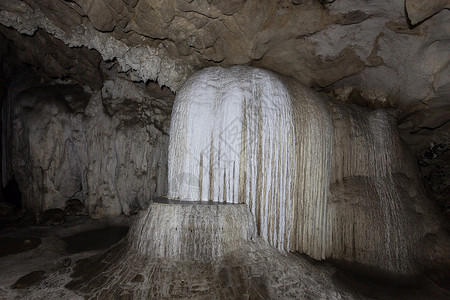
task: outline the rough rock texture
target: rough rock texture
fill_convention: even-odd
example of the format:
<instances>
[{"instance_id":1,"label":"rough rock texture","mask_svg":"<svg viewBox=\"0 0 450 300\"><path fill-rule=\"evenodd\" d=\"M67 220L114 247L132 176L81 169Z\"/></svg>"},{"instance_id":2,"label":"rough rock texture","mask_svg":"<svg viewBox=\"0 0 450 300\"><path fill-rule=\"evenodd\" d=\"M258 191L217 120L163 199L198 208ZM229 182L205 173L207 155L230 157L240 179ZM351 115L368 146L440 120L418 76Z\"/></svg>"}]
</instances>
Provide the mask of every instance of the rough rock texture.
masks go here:
<instances>
[{"instance_id":1,"label":"rough rock texture","mask_svg":"<svg viewBox=\"0 0 450 300\"><path fill-rule=\"evenodd\" d=\"M286 81L273 72L251 67L235 66L230 68L212 67L201 70L186 81L176 98L172 115L169 152L169 198L193 201L213 201L229 203L246 203L256 218L258 233L266 240L280 249L304 252L318 259L325 258L327 235L326 204L329 184L332 147L332 125L327 106L327 102L296 81Z\"/></svg>"},{"instance_id":2,"label":"rough rock texture","mask_svg":"<svg viewBox=\"0 0 450 300\"><path fill-rule=\"evenodd\" d=\"M419 1L379 1L375 3L364 1L334 1L330 3L315 0L301 1L234 1L119 1L98 1L94 4L80 0L71 2L45 1L21 1L13 0L1 4L0 23L13 27L22 33L31 35L41 28L73 47L83 46L96 49L107 62L115 59L120 69L135 80L155 80L176 90L193 69L217 63L224 65L249 63L295 77L305 83L321 87L326 87L333 84L333 88L346 85L384 94L394 105L415 104L420 100L429 100L442 97L449 82L445 77L448 72L448 10L448 0L427 1L424 5ZM432 16L417 28L409 28L406 20L408 16L414 24Z\"/></svg>"},{"instance_id":3,"label":"rough rock texture","mask_svg":"<svg viewBox=\"0 0 450 300\"><path fill-rule=\"evenodd\" d=\"M450 1L446 0L425 1L415 0L405 0L405 4L408 17L412 25L417 24L429 18L438 13L444 9L450 9Z\"/></svg>"},{"instance_id":4,"label":"rough rock texture","mask_svg":"<svg viewBox=\"0 0 450 300\"><path fill-rule=\"evenodd\" d=\"M157 198L148 210L136 223L129 235L130 248L142 255L154 258L162 258L180 260L208 261L222 257L244 247L245 242L257 239L253 216L244 204L236 205L229 205L223 204L219 205L205 203L196 205L191 202L168 201L163 198Z\"/></svg>"},{"instance_id":5,"label":"rough rock texture","mask_svg":"<svg viewBox=\"0 0 450 300\"><path fill-rule=\"evenodd\" d=\"M49 299L72 300L85 299L64 287L71 279L72 268L78 260L101 253L125 236L128 228L134 218L122 216L113 218L104 218L100 220L96 220L85 217L69 217L64 224L52 226L29 226L25 228L11 227L0 230L0 284L0 299ZM36 281L32 279L41 279Z\"/></svg>"},{"instance_id":6,"label":"rough rock texture","mask_svg":"<svg viewBox=\"0 0 450 300\"><path fill-rule=\"evenodd\" d=\"M102 85L102 81L103 77L100 68L101 57L97 51L87 49L86 47L70 48L60 40L55 38L43 30L37 30L33 36L22 35L18 31L1 26L0 33L6 38L3 40L9 48L5 56L8 55L10 60L13 55L23 64L29 65L33 67L35 72L42 78L46 80L57 79L70 79L75 83L79 83L89 87L94 90L100 89Z\"/></svg>"},{"instance_id":7,"label":"rough rock texture","mask_svg":"<svg viewBox=\"0 0 450 300\"><path fill-rule=\"evenodd\" d=\"M79 86L65 85L50 86L46 84L26 89L8 99L9 114L3 111L10 121L10 138L8 142L9 150L4 156L11 158L4 164L4 176L13 173L20 186L24 206L37 214L49 208L64 208L67 200L79 198L91 216L96 217L134 213L143 208L153 196L162 194L166 191L167 179L167 133L171 108L165 101L151 96L144 85L134 86L125 79L116 79L104 82L102 91L91 94L85 92Z\"/></svg>"},{"instance_id":8,"label":"rough rock texture","mask_svg":"<svg viewBox=\"0 0 450 300\"><path fill-rule=\"evenodd\" d=\"M425 112L427 120L414 126L427 129L426 123L435 121L435 112L447 108L450 90L449 57L449 0L350 1L288 0L271 1L243 0L216 1L156 0L102 0L93 2L84 0L66 1L11 0L0 3L1 45L2 60L14 51L14 60L30 65L44 80L59 79L100 90L111 69L139 85L151 80L176 92L188 76L198 69L213 65L247 64L266 68L295 78L342 101L377 107L394 107L400 110L399 119L403 121ZM428 161L430 168L423 169L423 175L436 192L430 192L439 203L446 202L436 194L448 187L447 162ZM410 122L402 122L402 135L408 141L414 139L423 143L414 151L419 161L431 146L423 131L415 131ZM0 76L0 100L5 97L12 71L3 64ZM446 144L445 133L433 132L432 145Z\"/></svg>"},{"instance_id":9,"label":"rough rock texture","mask_svg":"<svg viewBox=\"0 0 450 300\"><path fill-rule=\"evenodd\" d=\"M425 186L429 197L448 215L450 215L450 163L450 106L443 106L445 107L432 108L418 112L409 116L403 120L399 126L399 130L403 138L415 153Z\"/></svg>"}]
</instances>

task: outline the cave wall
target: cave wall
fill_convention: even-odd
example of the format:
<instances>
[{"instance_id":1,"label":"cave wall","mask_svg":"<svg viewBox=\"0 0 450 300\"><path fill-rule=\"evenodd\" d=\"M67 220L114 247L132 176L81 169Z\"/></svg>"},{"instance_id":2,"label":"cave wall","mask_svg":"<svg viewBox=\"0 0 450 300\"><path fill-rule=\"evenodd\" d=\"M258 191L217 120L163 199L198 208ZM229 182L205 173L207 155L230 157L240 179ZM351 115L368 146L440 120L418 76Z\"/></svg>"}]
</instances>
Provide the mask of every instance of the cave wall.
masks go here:
<instances>
[{"instance_id":1,"label":"cave wall","mask_svg":"<svg viewBox=\"0 0 450 300\"><path fill-rule=\"evenodd\" d=\"M145 90L146 96L155 99L172 95L157 88L147 88L150 80L169 88L176 93L184 81L195 71L206 66L243 64L266 68L294 78L338 101L372 107L392 107L398 110L397 119L402 137L412 149L421 169L428 194L444 211L448 211L450 201L446 195L450 185L448 121L450 84L449 67L449 2L444 0L424 1L415 0L349 1L290 0L267 1L245 0L216 1L212 0L190 1L129 0L99 1L12 0L0 3L0 27L2 59L2 89L4 96L14 98L15 78L25 69L30 70L49 86L60 84L80 85L90 95L88 107L98 108L74 113L54 108L66 119L78 114L82 115L80 123L97 132L103 142L111 145L112 152L88 174L94 174L91 183L104 182L105 191L116 191L115 199L105 214L129 211L126 204L120 210L118 204L128 190L118 191L115 181L100 174L108 169L118 178L117 172L128 173L125 169L111 166L126 158L123 149L111 140L134 140L133 130L137 130L136 136L159 145L164 142L153 142L152 133L166 135L159 124L170 114L156 111L149 114L159 117L143 117L146 121L132 125L146 105L134 104L141 108L126 109L130 101L124 95L135 97L136 90ZM123 85L122 92L111 98L108 94L112 85ZM59 134L68 128L76 129L78 125L76 117L70 126L53 130ZM82 154L89 161L99 161L95 155ZM85 140L95 145L96 139L85 135ZM163 99L160 105L171 107L172 103ZM109 152L97 145L97 153ZM3 167L10 157L2 155ZM1 177L10 178L13 174L3 173ZM144 132L145 125L156 128ZM150 193L136 192L140 198ZM27 140L30 136L28 131L22 139ZM50 108L39 108L43 112Z\"/></svg>"},{"instance_id":2,"label":"cave wall","mask_svg":"<svg viewBox=\"0 0 450 300\"><path fill-rule=\"evenodd\" d=\"M79 199L92 217L101 217L135 213L148 205L149 199L164 194L167 188L167 165L168 127L171 109L165 102L149 95L144 86L138 89L126 79L117 78L113 81L105 81L101 92L88 93L76 85L54 85L42 84L36 87L27 88L11 100L11 129L9 144L10 150L9 173L13 174L21 189L23 206L39 216L42 211L53 208L64 208L67 200Z\"/></svg>"}]
</instances>

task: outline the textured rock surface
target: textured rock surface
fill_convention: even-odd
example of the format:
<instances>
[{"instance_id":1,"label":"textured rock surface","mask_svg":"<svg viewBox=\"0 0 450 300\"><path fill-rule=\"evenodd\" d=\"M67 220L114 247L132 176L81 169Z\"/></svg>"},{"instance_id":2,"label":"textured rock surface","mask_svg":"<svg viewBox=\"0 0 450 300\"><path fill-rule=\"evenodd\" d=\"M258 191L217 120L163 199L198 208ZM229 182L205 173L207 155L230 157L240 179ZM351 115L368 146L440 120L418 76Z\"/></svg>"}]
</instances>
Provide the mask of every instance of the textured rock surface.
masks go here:
<instances>
[{"instance_id":1,"label":"textured rock surface","mask_svg":"<svg viewBox=\"0 0 450 300\"><path fill-rule=\"evenodd\" d=\"M36 73L42 78L46 80L59 79L70 79L77 83L87 86L94 90L101 88L103 76L100 67L101 57L97 51L87 49L86 47L70 48L60 40L54 37L43 30L37 30L33 36L23 35L13 29L6 28L2 26L0 32L6 38L3 41L9 48L5 56L13 56L24 64L31 65Z\"/></svg>"},{"instance_id":2,"label":"textured rock surface","mask_svg":"<svg viewBox=\"0 0 450 300\"><path fill-rule=\"evenodd\" d=\"M427 198L423 189L415 161L397 133L394 116L381 109L372 110L345 106L341 104L332 104L331 109L334 128L332 175L330 190L329 207L330 228L331 232L330 254L333 259L364 262L368 265L377 265L389 270L396 270L406 273L415 272L431 261L444 259L444 264L449 265L445 254L450 248L450 240L447 233L441 232L443 223L438 211ZM436 247L429 247L428 240L430 236L438 236Z\"/></svg>"},{"instance_id":3,"label":"textured rock surface","mask_svg":"<svg viewBox=\"0 0 450 300\"><path fill-rule=\"evenodd\" d=\"M423 21L428 18L429 18L438 13L444 9L450 9L450 1L446 0L442 0L426 1L427 2L416 0L406 0L405 5L408 17L412 24L414 25Z\"/></svg>"},{"instance_id":4,"label":"textured rock surface","mask_svg":"<svg viewBox=\"0 0 450 300\"><path fill-rule=\"evenodd\" d=\"M11 138L9 142L10 148L8 155L11 159L4 174L14 173L21 189L24 206L37 214L49 208L64 208L67 200L79 198L91 216L98 217L134 213L143 208L153 196L162 194L166 191L167 181L167 133L171 108L165 101L151 96L144 87L129 86L128 80L117 78L113 81L106 81L101 92L90 94L84 92L80 87L67 85L50 86L46 85L26 89L10 100Z\"/></svg>"},{"instance_id":5,"label":"textured rock surface","mask_svg":"<svg viewBox=\"0 0 450 300\"><path fill-rule=\"evenodd\" d=\"M70 277L74 263L80 259L91 256L104 251L114 243L126 236L126 230L130 225L132 218L122 216L114 218L96 220L85 217L70 217L65 224L50 226L34 226L23 228L11 227L0 230L0 280L0 299L63 299L67 300L84 299L73 292L63 287L71 281ZM31 273L35 276L25 275ZM33 283L34 279L40 279ZM78 251L74 253L74 249Z\"/></svg>"},{"instance_id":6,"label":"textured rock surface","mask_svg":"<svg viewBox=\"0 0 450 300\"><path fill-rule=\"evenodd\" d=\"M330 177L332 125L326 102L296 81L285 81L274 73L261 69L239 66L228 68L207 68L197 73L186 81L176 98L172 118L169 153L169 198L193 201L201 200L231 203L247 203L256 219L259 234L273 245L281 249L305 252L317 259L325 258L327 236L326 203Z\"/></svg>"},{"instance_id":7,"label":"textured rock surface","mask_svg":"<svg viewBox=\"0 0 450 300\"><path fill-rule=\"evenodd\" d=\"M416 156L425 186L429 197L448 215L450 215L450 199L449 195L450 187L450 105L437 108L432 108L414 113L400 122L399 131Z\"/></svg>"},{"instance_id":8,"label":"textured rock surface","mask_svg":"<svg viewBox=\"0 0 450 300\"><path fill-rule=\"evenodd\" d=\"M361 274L344 273L324 263L316 262L298 255L282 254L258 241L248 242L246 248L234 255L226 255L215 263L159 259L153 260L131 253L122 245L112 248L103 255L105 247L112 246L105 241L111 241L111 235L123 237L122 228L127 228L130 224L130 217L96 220L85 218L68 220L67 224L50 227L33 227L25 229L0 230L0 251L12 246L4 257L0 257L0 298L5 299L84 299L89 295L104 299L144 299L143 295L151 295L162 299L161 295L169 295L173 298L193 297L197 299L211 299L215 297L226 299L302 299L391 299L399 300L447 299L449 294L425 277L418 280L396 282L393 278L389 278L388 282L364 279ZM13 284L21 277L34 270L45 270L45 279L33 286L22 289L12 289ZM94 250L93 245L102 245L102 250ZM13 238L15 243L7 242ZM99 286L108 287L102 290ZM448 276L442 279L448 281Z\"/></svg>"},{"instance_id":9,"label":"textured rock surface","mask_svg":"<svg viewBox=\"0 0 450 300\"><path fill-rule=\"evenodd\" d=\"M197 69L213 65L247 64L267 68L295 78L308 85L324 91L344 102L354 102L368 106L399 107L401 121L426 111L427 120L435 120L435 112L448 105L449 86L449 0L420 1L416 0L348 1L290 0L270 1L214 1L206 0L196 1L174 0L169 1L133 0L97 1L93 3L84 0L68 1L11 0L0 3L1 43L2 60L14 51L14 59L30 65L45 80L57 78L99 90L111 70L119 72L130 80L141 84L151 80L177 91L186 78ZM441 168L448 169L448 162L432 160L430 169L437 170L432 176L428 168L423 169L424 177L432 179L429 186L440 186L439 191L447 189L449 178ZM421 149L432 147L423 137L424 133L416 131L405 121L402 125L405 140L422 140ZM6 93L9 83L10 65L1 71L0 97ZM445 144L445 134L434 130L432 143L436 145ZM426 151L418 150L414 152L420 160ZM426 122L417 126L426 128Z\"/></svg>"},{"instance_id":10,"label":"textured rock surface","mask_svg":"<svg viewBox=\"0 0 450 300\"><path fill-rule=\"evenodd\" d=\"M206 203L197 205L188 202L180 205L178 201L171 203L165 199L157 198L151 205L145 216L138 220L129 236L130 248L142 255L154 258L161 258L181 260L210 261L224 256L243 247L245 242L256 239L257 235L254 225L254 218L248 209L244 204L236 205L210 205Z\"/></svg>"},{"instance_id":11,"label":"textured rock surface","mask_svg":"<svg viewBox=\"0 0 450 300\"><path fill-rule=\"evenodd\" d=\"M429 100L442 97L448 84L448 38L448 1L429 1L424 4L419 1L379 1L375 4L367 1L334 1L330 3L314 0L300 1L266 1L262 3L256 0L238 1L145 1L99 1L95 4L85 1L64 2L46 1L14 1L1 4L0 22L25 34L32 34L41 28L71 46L82 46L95 49L108 61L116 59L119 68L135 80L155 80L176 90L193 69L219 63L225 65L250 63L294 77L310 85L335 88L342 86L360 87L367 91L384 94L393 105L415 104L420 100ZM428 18L420 27L409 28L406 20L408 16L414 24Z\"/></svg>"}]
</instances>

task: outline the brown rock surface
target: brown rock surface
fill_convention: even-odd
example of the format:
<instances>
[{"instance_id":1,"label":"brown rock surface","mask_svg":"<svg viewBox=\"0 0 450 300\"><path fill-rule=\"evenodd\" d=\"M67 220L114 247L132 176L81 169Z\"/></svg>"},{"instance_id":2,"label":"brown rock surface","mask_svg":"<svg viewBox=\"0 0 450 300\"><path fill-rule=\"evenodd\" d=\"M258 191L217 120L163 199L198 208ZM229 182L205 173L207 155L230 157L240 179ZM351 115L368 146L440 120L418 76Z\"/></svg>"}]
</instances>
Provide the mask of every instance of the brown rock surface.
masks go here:
<instances>
[{"instance_id":1,"label":"brown rock surface","mask_svg":"<svg viewBox=\"0 0 450 300\"><path fill-rule=\"evenodd\" d=\"M407 13L412 25L415 25L421 22L439 12L444 9L450 9L450 1L446 0L433 0L429 1L411 0L406 0L405 3Z\"/></svg>"},{"instance_id":2,"label":"brown rock surface","mask_svg":"<svg viewBox=\"0 0 450 300\"><path fill-rule=\"evenodd\" d=\"M235 64L245 64L266 68L297 79L319 90L323 90L345 102L355 102L366 106L399 108L401 120L426 111L427 122L437 122L431 112L448 105L450 89L449 63L450 19L448 0L421 1L415 0L370 2L359 0L321 1L315 0L293 1L284 0L274 1L241 0L219 1L154 0L74 1L25 1L13 0L0 3L0 21L2 25L2 51L10 54L23 64L32 66L42 79L53 81L58 79L87 86L92 90L101 90L106 96L103 102L109 115L130 106L122 111L132 116L136 103L129 102L129 97L116 102L108 100L108 80L115 80L112 72L128 78L116 84L124 84L126 89L152 82L176 92L188 76L198 69L213 65L229 66ZM161 131L167 128L167 119L156 116L144 118ZM423 134L408 126L408 122L401 125L410 135ZM445 144L445 136L434 134L433 144ZM2 94L6 93L9 79L2 83ZM424 142L419 146L424 149L430 146L424 139L417 137ZM111 208L116 214L120 210ZM413 139L404 136L408 142Z\"/></svg>"},{"instance_id":3,"label":"brown rock surface","mask_svg":"<svg viewBox=\"0 0 450 300\"><path fill-rule=\"evenodd\" d=\"M134 80L154 80L176 91L192 70L211 65L249 64L273 70L294 77L307 84L322 88L334 88L346 85L382 92L388 96L396 106L403 104L411 105L424 98L432 99L442 97L444 91L439 92L439 87L448 86L448 79L438 79L448 72L447 63L449 59L445 53L448 37L448 14L445 9L449 4L446 0L423 2L410 0L394 2L385 0L373 5L365 1L281 1L186 1L182 0L164 1L76 1L72 2L36 1L20 2L15 0L1 6L0 23L30 34L41 28L70 46L83 46L96 49L105 60L117 60L118 67ZM414 24L427 19L419 28L409 28L406 20L408 16ZM28 20L34 15L33 21L18 23L16 17L20 12L22 20Z\"/></svg>"}]
</instances>

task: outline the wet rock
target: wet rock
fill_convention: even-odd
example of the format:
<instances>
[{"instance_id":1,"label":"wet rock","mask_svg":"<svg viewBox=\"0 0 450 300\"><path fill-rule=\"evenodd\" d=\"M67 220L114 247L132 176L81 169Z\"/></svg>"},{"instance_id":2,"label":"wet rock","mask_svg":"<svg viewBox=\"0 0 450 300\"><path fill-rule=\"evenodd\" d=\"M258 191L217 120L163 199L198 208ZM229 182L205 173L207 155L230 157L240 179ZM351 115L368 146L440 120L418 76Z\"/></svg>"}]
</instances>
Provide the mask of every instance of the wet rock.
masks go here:
<instances>
[{"instance_id":1,"label":"wet rock","mask_svg":"<svg viewBox=\"0 0 450 300\"><path fill-rule=\"evenodd\" d=\"M0 237L0 257L12 254L28 251L37 247L41 244L41 239L36 237Z\"/></svg>"},{"instance_id":2,"label":"wet rock","mask_svg":"<svg viewBox=\"0 0 450 300\"><path fill-rule=\"evenodd\" d=\"M118 299L121 300L131 300L133 299L132 295L128 294L121 294Z\"/></svg>"},{"instance_id":3,"label":"wet rock","mask_svg":"<svg viewBox=\"0 0 450 300\"><path fill-rule=\"evenodd\" d=\"M101 299L118 299L121 295L127 299L303 299L342 299L341 295L335 290L324 270L312 269L309 263L299 259L290 253L283 254L256 239L247 243L244 239L254 235L255 229L253 221L244 222L235 214L237 207L232 205L224 205L214 213L214 205L201 205L185 208L197 218L182 217L172 212L179 210L169 203L166 212L163 204L159 203L156 209L165 217L154 219L142 213L139 224L143 225L153 223L156 236L161 237L163 241L170 238L164 234L173 231L170 245L160 244L159 254L163 254L165 246L170 257L169 248L179 246L180 250L185 251L184 258L154 257L156 253L148 250L152 247L145 247L146 242L156 244L161 241L152 241L135 235L146 235L146 228L137 227L130 233L131 239L119 243L98 256L78 261L71 276L73 280L66 285L68 289ZM217 230L222 231L211 219L217 218L224 220L225 225L222 232L223 244L228 250L223 249L222 254L229 253L212 259L211 248L217 247L212 240L219 241L214 236L198 234L211 230L210 224ZM196 241L189 237L189 230L183 233L174 229L175 225L160 226L161 220L167 221L166 216L175 216L175 223L192 228L195 232ZM148 253L136 252L134 238L140 238L143 249ZM243 224L238 233L228 227L236 224ZM227 252L239 242L243 247ZM201 260L191 258L202 256ZM142 276L145 283L140 282ZM180 239L174 238L179 234ZM136 281L129 279L134 277Z\"/></svg>"},{"instance_id":4,"label":"wet rock","mask_svg":"<svg viewBox=\"0 0 450 300\"><path fill-rule=\"evenodd\" d=\"M45 211L42 215L41 224L50 226L52 225L56 225L64 223L65 219L65 212L61 209L50 209Z\"/></svg>"},{"instance_id":5,"label":"wet rock","mask_svg":"<svg viewBox=\"0 0 450 300\"><path fill-rule=\"evenodd\" d=\"M65 211L66 215L84 215L86 214L86 210L84 206L79 199L70 199L66 201Z\"/></svg>"},{"instance_id":6,"label":"wet rock","mask_svg":"<svg viewBox=\"0 0 450 300\"><path fill-rule=\"evenodd\" d=\"M126 236L128 231L128 227L122 226L113 226L105 228L78 233L67 237L62 238L66 243L66 248L67 252L72 253L76 253L107 248L112 245L116 243Z\"/></svg>"},{"instance_id":7,"label":"wet rock","mask_svg":"<svg viewBox=\"0 0 450 300\"><path fill-rule=\"evenodd\" d=\"M11 287L13 289L22 289L30 287L39 283L44 277L45 271L39 270L41 271L34 271L19 278Z\"/></svg>"}]
</instances>

